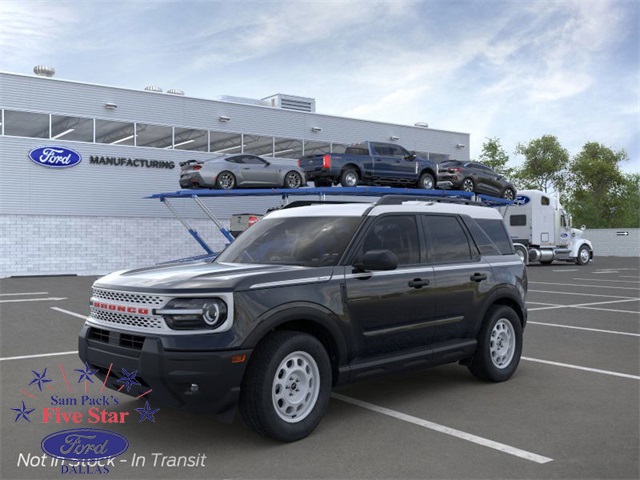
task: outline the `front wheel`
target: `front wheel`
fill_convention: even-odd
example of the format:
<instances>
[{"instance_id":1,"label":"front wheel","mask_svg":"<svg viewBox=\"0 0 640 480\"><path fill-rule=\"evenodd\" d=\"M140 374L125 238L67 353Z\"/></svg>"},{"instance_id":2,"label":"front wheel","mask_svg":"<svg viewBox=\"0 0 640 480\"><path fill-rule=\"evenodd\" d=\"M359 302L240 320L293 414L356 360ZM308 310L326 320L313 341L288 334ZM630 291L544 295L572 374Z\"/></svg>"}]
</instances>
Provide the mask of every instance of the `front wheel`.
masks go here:
<instances>
[{"instance_id":1,"label":"front wheel","mask_svg":"<svg viewBox=\"0 0 640 480\"><path fill-rule=\"evenodd\" d=\"M513 189L509 188L507 188L503 191L502 196L502 198L508 200L512 201L515 197L515 193Z\"/></svg>"},{"instance_id":2,"label":"front wheel","mask_svg":"<svg viewBox=\"0 0 640 480\"><path fill-rule=\"evenodd\" d=\"M486 381L501 382L509 379L517 369L522 351L522 327L519 317L512 308L502 305L494 305L488 311L484 319L478 338L476 351L468 367L471 373L478 378Z\"/></svg>"},{"instance_id":3,"label":"front wheel","mask_svg":"<svg viewBox=\"0 0 640 480\"><path fill-rule=\"evenodd\" d=\"M584 245L579 248L578 255L576 259L576 263L581 266L585 265L589 262L590 258L590 252L587 246Z\"/></svg>"},{"instance_id":4,"label":"front wheel","mask_svg":"<svg viewBox=\"0 0 640 480\"><path fill-rule=\"evenodd\" d=\"M328 406L331 388L331 364L325 348L315 337L304 333L289 331L276 331L259 344L255 350L242 383L239 408L244 421L257 432L267 437L286 442L297 441L309 435L316 427L324 415Z\"/></svg>"},{"instance_id":5,"label":"front wheel","mask_svg":"<svg viewBox=\"0 0 640 480\"><path fill-rule=\"evenodd\" d=\"M343 187L356 187L358 184L358 176L355 170L351 169L347 169L342 173L340 182Z\"/></svg>"},{"instance_id":6,"label":"front wheel","mask_svg":"<svg viewBox=\"0 0 640 480\"><path fill-rule=\"evenodd\" d=\"M298 172L294 171L290 171L285 175L284 186L285 188L298 189L302 184L302 177Z\"/></svg>"},{"instance_id":7,"label":"front wheel","mask_svg":"<svg viewBox=\"0 0 640 480\"><path fill-rule=\"evenodd\" d=\"M418 183L418 188L428 190L433 190L435 187L435 183L434 178L431 174L427 173L423 173L420 177Z\"/></svg>"}]
</instances>

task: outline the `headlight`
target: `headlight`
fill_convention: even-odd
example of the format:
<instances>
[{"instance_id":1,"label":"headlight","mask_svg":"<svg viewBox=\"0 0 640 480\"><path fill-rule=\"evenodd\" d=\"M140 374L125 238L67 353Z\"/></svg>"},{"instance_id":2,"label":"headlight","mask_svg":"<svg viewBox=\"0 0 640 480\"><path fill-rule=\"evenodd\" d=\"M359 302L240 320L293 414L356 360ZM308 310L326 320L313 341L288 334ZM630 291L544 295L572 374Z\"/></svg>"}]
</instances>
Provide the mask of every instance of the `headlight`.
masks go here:
<instances>
[{"instance_id":1,"label":"headlight","mask_svg":"<svg viewBox=\"0 0 640 480\"><path fill-rule=\"evenodd\" d=\"M168 302L163 309L157 309L156 313L162 315L170 328L179 330L194 329L215 329L224 323L227 318L228 311L226 303L221 298L202 298L188 299L176 298Z\"/></svg>"}]
</instances>

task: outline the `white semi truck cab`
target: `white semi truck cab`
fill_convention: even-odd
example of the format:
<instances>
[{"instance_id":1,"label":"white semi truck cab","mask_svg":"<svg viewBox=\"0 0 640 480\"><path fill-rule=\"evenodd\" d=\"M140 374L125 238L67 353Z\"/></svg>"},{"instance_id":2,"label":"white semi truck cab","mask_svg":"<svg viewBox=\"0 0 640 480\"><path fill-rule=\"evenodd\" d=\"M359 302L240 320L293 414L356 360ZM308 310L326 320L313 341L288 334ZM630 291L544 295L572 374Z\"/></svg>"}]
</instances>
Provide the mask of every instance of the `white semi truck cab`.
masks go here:
<instances>
[{"instance_id":1,"label":"white semi truck cab","mask_svg":"<svg viewBox=\"0 0 640 480\"><path fill-rule=\"evenodd\" d=\"M593 259L593 248L591 242L583 238L584 226L579 229L572 228L571 217L562 207L556 199L544 192L536 190L523 190L518 193L513 205L500 208L517 252L526 264L537 262L544 264L549 264L555 260L559 261L574 262L580 265L585 265Z\"/></svg>"}]
</instances>

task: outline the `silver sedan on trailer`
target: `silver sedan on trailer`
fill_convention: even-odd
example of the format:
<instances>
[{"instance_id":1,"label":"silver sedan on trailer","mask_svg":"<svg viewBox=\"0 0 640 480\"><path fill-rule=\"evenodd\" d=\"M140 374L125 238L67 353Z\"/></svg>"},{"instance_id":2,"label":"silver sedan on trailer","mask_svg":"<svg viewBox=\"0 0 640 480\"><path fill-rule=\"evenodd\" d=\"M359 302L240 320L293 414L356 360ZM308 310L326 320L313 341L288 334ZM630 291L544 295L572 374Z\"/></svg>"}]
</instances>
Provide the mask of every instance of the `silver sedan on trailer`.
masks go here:
<instances>
[{"instance_id":1,"label":"silver sedan on trailer","mask_svg":"<svg viewBox=\"0 0 640 480\"><path fill-rule=\"evenodd\" d=\"M294 189L306 185L305 173L294 163L277 162L253 155L247 154L236 154L232 155L221 155L205 160L189 160L181 163L180 188L206 188L229 189L245 187L290 188Z\"/></svg>"}]
</instances>

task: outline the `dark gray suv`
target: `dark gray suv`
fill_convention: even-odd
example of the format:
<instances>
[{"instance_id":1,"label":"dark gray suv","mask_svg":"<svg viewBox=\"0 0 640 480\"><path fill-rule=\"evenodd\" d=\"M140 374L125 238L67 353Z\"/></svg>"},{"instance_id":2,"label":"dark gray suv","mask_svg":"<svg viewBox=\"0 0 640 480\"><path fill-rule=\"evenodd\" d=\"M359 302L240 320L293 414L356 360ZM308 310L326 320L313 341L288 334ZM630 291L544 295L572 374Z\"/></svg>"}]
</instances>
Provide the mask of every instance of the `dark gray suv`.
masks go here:
<instances>
[{"instance_id":1,"label":"dark gray suv","mask_svg":"<svg viewBox=\"0 0 640 480\"><path fill-rule=\"evenodd\" d=\"M515 253L500 214L489 207L425 201L389 201L388 196L375 204L316 205L286 208L269 213L223 251L214 261L168 264L111 274L94 282L90 314L79 336L79 355L113 389L119 389L118 371L136 372L140 385L126 392L134 397L150 390L149 401L232 418L238 406L243 419L258 433L283 441L297 441L312 432L326 412L332 387L379 375L456 362L466 366L474 376L495 383L509 379L517 369L522 349L522 334L527 318L525 303L527 280L525 265Z\"/></svg>"}]
</instances>

